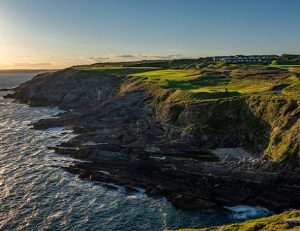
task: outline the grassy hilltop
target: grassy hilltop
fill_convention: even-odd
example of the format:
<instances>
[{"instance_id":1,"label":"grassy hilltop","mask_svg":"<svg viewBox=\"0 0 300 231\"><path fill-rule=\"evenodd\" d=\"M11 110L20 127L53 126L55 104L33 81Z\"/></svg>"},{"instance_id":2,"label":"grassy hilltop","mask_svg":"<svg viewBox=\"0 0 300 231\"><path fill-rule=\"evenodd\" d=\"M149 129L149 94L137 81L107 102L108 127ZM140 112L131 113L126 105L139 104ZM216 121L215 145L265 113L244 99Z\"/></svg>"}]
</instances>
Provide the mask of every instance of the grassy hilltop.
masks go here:
<instances>
[{"instance_id":1,"label":"grassy hilltop","mask_svg":"<svg viewBox=\"0 0 300 231\"><path fill-rule=\"evenodd\" d=\"M300 155L300 138L299 134L300 124L300 65L294 59L282 62L248 63L242 64L215 62L208 58L193 59L162 61L143 61L116 63L102 63L76 66L53 73L40 74L30 83L23 85L24 89L23 93L29 92L27 88L34 89L36 100L46 104L50 100L55 100L62 106L70 101L76 106L76 90L67 88L71 83L77 88L76 82L86 78L106 81L118 82L117 90L120 95L139 91L143 93L145 98L149 99L149 106L154 109L158 121L172 125L174 139L178 139L176 131L180 131L180 140L188 139L192 143L204 149L224 148L236 148L241 147L260 157L264 156L272 160L298 164ZM91 84L91 86L81 86L89 88L84 99L96 99L102 95L109 94L106 89L99 95L99 86ZM65 85L64 81L70 79L69 85ZM45 92L52 91L49 98ZM32 102L29 94L25 98ZM93 106L97 106L97 101Z\"/></svg>"},{"instance_id":2,"label":"grassy hilltop","mask_svg":"<svg viewBox=\"0 0 300 231\"><path fill-rule=\"evenodd\" d=\"M229 64L209 62L199 63L192 65L176 65L169 61L169 66L164 62L138 62L136 63L97 64L86 66L78 66L74 69L95 71L102 74L117 75L123 75L141 77L152 83L158 83L161 87L181 90L189 96L188 100L218 99L251 94L279 94L292 97L300 97L300 66L294 65L290 66L284 65L259 65L237 64Z\"/></svg>"},{"instance_id":3,"label":"grassy hilltop","mask_svg":"<svg viewBox=\"0 0 300 231\"><path fill-rule=\"evenodd\" d=\"M204 132L209 132L212 136L229 133L235 125L247 133L247 128L250 137L244 139L243 145L255 151L264 152L270 159L282 161L295 159L299 157L299 143L298 130L300 125L298 119L300 111L299 101L300 97L300 65L279 65L273 62L265 63L235 64L216 62L206 59L189 59L185 60L161 61L146 61L122 63L113 63L86 65L73 67L74 71L84 72L88 76L127 76L125 83L125 88L145 85L149 95L155 99L153 104L157 109L176 104L183 105L202 103L210 103L195 123L185 128L188 134L199 133L199 129L203 132L203 124L208 124L209 128ZM249 110L254 117L262 121L265 129L258 129L255 120L239 116L240 111ZM234 126L225 116L231 111L237 115ZM175 123L181 111L176 109L174 119ZM217 114L217 117L210 115Z\"/></svg>"}]
</instances>

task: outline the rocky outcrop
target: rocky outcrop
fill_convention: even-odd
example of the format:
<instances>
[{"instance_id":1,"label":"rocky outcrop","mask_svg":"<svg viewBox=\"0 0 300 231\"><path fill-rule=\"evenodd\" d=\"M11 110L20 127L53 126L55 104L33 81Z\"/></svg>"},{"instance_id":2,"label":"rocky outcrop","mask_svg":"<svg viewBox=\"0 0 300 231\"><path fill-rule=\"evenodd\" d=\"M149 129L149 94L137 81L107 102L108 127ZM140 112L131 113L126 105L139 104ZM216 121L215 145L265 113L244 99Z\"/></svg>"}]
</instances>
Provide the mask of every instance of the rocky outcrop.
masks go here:
<instances>
[{"instance_id":1,"label":"rocky outcrop","mask_svg":"<svg viewBox=\"0 0 300 231\"><path fill-rule=\"evenodd\" d=\"M267 115L277 112L256 105L263 105L262 97L253 98L249 97L201 102L186 102L178 99L179 90L164 89L141 78L112 75L102 75L98 72L79 70L71 68L51 74L42 74L16 88L14 93L8 96L33 106L58 106L68 110L57 117L39 121L34 126L38 129L61 126L74 130L79 135L68 142L54 148L56 152L89 161L75 164L66 169L84 178L105 182L110 188L112 183L123 186L129 191L134 191L138 187L144 188L147 194L153 196L164 196L176 206L185 209L193 209L217 207L242 203L259 204L278 209L290 206L296 207L300 205L300 183L299 167L284 163L275 163L264 159L263 151L267 149L272 153L273 142L279 142L275 135L280 131L282 140L289 135L294 139L294 127L298 122L298 114L293 103L283 112L281 107L278 111L289 115L286 123L270 119ZM210 150L216 148L241 148L247 149L254 155L248 159L234 158L234 155L222 157L214 155ZM287 127L293 127L292 132L284 136ZM280 129L274 133L275 125Z\"/></svg>"},{"instance_id":2,"label":"rocky outcrop","mask_svg":"<svg viewBox=\"0 0 300 231\"><path fill-rule=\"evenodd\" d=\"M99 102L104 102L110 99L116 92L122 77L116 76L101 76L101 78L97 78L97 72L93 71L80 71L71 68L51 73L39 74L30 81L23 83L18 87L13 95L13 97L24 103L26 103L32 106L54 106L58 105L61 107L71 109L75 109L82 111L89 110L99 106Z\"/></svg>"}]
</instances>

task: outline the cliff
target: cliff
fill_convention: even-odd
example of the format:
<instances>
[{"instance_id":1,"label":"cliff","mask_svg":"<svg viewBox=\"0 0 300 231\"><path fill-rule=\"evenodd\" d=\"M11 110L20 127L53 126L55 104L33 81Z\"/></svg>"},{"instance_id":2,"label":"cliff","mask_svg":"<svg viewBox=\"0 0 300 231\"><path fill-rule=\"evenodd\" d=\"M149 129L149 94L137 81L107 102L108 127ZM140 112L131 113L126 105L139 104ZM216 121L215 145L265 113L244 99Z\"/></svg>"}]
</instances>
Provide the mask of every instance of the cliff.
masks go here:
<instances>
[{"instance_id":1,"label":"cliff","mask_svg":"<svg viewBox=\"0 0 300 231\"><path fill-rule=\"evenodd\" d=\"M85 163L77 163L66 169L84 178L105 182L107 187L112 187L111 183L122 185L129 191L135 191L137 186L144 188L149 196L164 196L176 206L185 209L201 209L242 203L263 205L276 209L280 209L291 206L298 207L300 203L299 178L299 106L298 79L295 75L295 70L285 70L263 67L211 64L199 69L167 69L158 63L135 67L130 63L126 64L81 66L70 68L49 74L42 74L19 86L10 97L33 106L59 106L68 110L57 117L39 121L34 126L38 129L61 126L72 129L78 136L54 149L59 153L90 161Z\"/></svg>"}]
</instances>

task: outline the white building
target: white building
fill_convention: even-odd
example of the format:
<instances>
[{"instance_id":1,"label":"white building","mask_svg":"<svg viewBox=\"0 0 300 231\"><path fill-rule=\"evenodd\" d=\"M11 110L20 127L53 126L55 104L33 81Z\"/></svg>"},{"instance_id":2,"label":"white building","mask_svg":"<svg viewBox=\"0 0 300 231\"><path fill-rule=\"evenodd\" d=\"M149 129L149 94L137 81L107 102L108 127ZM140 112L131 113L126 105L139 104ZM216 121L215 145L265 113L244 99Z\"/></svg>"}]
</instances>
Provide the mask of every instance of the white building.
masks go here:
<instances>
[{"instance_id":1,"label":"white building","mask_svg":"<svg viewBox=\"0 0 300 231\"><path fill-rule=\"evenodd\" d=\"M275 60L279 58L279 56L275 55L247 55L249 56L241 55L236 55L234 56L217 56L213 57L214 62L215 61L219 61L236 63L253 62L262 62L271 60Z\"/></svg>"}]
</instances>

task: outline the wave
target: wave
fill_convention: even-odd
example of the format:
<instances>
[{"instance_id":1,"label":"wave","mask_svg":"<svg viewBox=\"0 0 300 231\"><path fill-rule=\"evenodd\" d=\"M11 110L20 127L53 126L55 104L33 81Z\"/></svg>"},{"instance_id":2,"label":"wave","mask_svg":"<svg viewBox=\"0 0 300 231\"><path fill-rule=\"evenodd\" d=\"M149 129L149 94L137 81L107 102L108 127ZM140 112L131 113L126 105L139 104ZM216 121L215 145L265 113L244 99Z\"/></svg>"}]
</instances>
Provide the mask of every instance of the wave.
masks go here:
<instances>
[{"instance_id":1,"label":"wave","mask_svg":"<svg viewBox=\"0 0 300 231\"><path fill-rule=\"evenodd\" d=\"M260 217L271 215L272 215L272 212L268 209L264 207L258 206L239 205L231 207L225 206L223 207L232 212L232 217L239 220L243 220Z\"/></svg>"}]
</instances>

